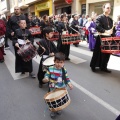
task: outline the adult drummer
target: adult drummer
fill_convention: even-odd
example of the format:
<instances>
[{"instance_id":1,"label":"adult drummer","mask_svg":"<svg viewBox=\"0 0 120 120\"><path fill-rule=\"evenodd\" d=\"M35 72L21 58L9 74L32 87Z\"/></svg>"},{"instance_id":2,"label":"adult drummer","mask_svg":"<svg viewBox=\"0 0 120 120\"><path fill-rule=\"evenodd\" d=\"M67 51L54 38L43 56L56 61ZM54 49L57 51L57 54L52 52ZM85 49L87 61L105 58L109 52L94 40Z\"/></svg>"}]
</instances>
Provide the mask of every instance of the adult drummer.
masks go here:
<instances>
[{"instance_id":1,"label":"adult drummer","mask_svg":"<svg viewBox=\"0 0 120 120\"><path fill-rule=\"evenodd\" d=\"M16 56L15 63L15 72L17 73L21 72L21 74L25 74L25 72L29 72L29 75L33 78L35 78L36 77L34 73L31 71L33 71L32 60L31 60L27 62L23 61L22 57L17 54L17 52L20 48L21 46L27 43L31 43L29 42L33 43L33 38L29 30L27 29L26 28L26 21L24 20L20 20L18 24L19 24L20 28L15 31L15 38L13 40L13 44L15 51L15 58Z\"/></svg>"},{"instance_id":2,"label":"adult drummer","mask_svg":"<svg viewBox=\"0 0 120 120\"><path fill-rule=\"evenodd\" d=\"M109 36L106 36L100 35L101 37L105 37L114 36L112 28L113 26L113 21L109 16L111 11L111 7L110 3L105 3L103 6L103 14L99 15L96 20L96 29L99 33L104 34L102 33L107 34L109 34ZM101 53L101 47L100 49L101 43L101 42L99 35L96 40L96 42L93 54L91 61L90 66L93 72L94 72L96 71L95 67L100 67L101 71L108 72L106 73L111 73L111 71L107 69L107 65L110 57L110 54L108 53Z\"/></svg>"},{"instance_id":3,"label":"adult drummer","mask_svg":"<svg viewBox=\"0 0 120 120\"><path fill-rule=\"evenodd\" d=\"M70 33L71 31L70 27L69 26L69 22L68 24L66 15L61 15L61 22L58 23L58 31L60 34L60 35L57 46L59 52L61 52L65 54L65 60L70 60L69 56L70 52L70 44L66 45L62 44L62 39L61 38L62 32L66 31L66 32Z\"/></svg>"}]
</instances>

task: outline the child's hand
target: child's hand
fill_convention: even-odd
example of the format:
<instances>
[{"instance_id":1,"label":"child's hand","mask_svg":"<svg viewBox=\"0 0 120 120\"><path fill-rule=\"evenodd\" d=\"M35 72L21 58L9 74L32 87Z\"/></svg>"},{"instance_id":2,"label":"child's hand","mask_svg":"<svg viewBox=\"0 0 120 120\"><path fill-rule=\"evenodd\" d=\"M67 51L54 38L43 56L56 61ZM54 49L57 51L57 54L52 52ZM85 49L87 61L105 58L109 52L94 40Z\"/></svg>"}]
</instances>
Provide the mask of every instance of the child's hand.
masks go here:
<instances>
[{"instance_id":1,"label":"child's hand","mask_svg":"<svg viewBox=\"0 0 120 120\"><path fill-rule=\"evenodd\" d=\"M68 85L71 91L73 88L73 86L70 82Z\"/></svg>"},{"instance_id":2,"label":"child's hand","mask_svg":"<svg viewBox=\"0 0 120 120\"><path fill-rule=\"evenodd\" d=\"M50 56L54 56L54 53L53 52L48 55Z\"/></svg>"},{"instance_id":3,"label":"child's hand","mask_svg":"<svg viewBox=\"0 0 120 120\"><path fill-rule=\"evenodd\" d=\"M45 83L49 82L49 79L48 78L44 78L42 81Z\"/></svg>"}]
</instances>

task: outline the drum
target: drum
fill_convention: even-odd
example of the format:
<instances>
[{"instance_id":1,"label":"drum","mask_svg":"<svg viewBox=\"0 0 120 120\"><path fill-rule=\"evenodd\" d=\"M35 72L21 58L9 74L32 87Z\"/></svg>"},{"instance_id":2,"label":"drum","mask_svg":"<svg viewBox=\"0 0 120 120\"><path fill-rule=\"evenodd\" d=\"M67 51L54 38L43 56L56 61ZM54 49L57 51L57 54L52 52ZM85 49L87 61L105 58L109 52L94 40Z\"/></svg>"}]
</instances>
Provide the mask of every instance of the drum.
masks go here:
<instances>
[{"instance_id":1,"label":"drum","mask_svg":"<svg viewBox=\"0 0 120 120\"><path fill-rule=\"evenodd\" d=\"M41 34L41 31L39 26L34 26L36 27L30 27L29 31L30 31L32 35L36 35Z\"/></svg>"},{"instance_id":2,"label":"drum","mask_svg":"<svg viewBox=\"0 0 120 120\"><path fill-rule=\"evenodd\" d=\"M104 53L120 53L120 37L108 37L104 38L101 38L101 51Z\"/></svg>"},{"instance_id":3,"label":"drum","mask_svg":"<svg viewBox=\"0 0 120 120\"><path fill-rule=\"evenodd\" d=\"M49 40L54 41L55 41L59 39L59 32L53 32L53 37Z\"/></svg>"},{"instance_id":4,"label":"drum","mask_svg":"<svg viewBox=\"0 0 120 120\"><path fill-rule=\"evenodd\" d=\"M82 40L80 40L80 35L78 34L66 34L61 36L62 42L62 44L71 44L78 43Z\"/></svg>"},{"instance_id":5,"label":"drum","mask_svg":"<svg viewBox=\"0 0 120 120\"><path fill-rule=\"evenodd\" d=\"M21 47L18 51L17 53L20 55L25 62L30 61L34 56L35 58L36 53L37 55L36 49L31 43L27 43L29 44L26 44L22 46Z\"/></svg>"},{"instance_id":6,"label":"drum","mask_svg":"<svg viewBox=\"0 0 120 120\"><path fill-rule=\"evenodd\" d=\"M1 36L0 39L0 47L4 46L5 44L5 40L4 36Z\"/></svg>"},{"instance_id":7,"label":"drum","mask_svg":"<svg viewBox=\"0 0 120 120\"><path fill-rule=\"evenodd\" d=\"M46 71L48 68L49 67L54 65L54 56L50 57L45 58L42 64L43 66L43 71Z\"/></svg>"},{"instance_id":8,"label":"drum","mask_svg":"<svg viewBox=\"0 0 120 120\"><path fill-rule=\"evenodd\" d=\"M71 100L70 99L69 95L66 89L64 88L58 88L60 89L56 89L51 92L47 93L44 97L44 99L48 106L50 110L51 111L56 112L54 111L59 111L65 108L69 105Z\"/></svg>"}]
</instances>

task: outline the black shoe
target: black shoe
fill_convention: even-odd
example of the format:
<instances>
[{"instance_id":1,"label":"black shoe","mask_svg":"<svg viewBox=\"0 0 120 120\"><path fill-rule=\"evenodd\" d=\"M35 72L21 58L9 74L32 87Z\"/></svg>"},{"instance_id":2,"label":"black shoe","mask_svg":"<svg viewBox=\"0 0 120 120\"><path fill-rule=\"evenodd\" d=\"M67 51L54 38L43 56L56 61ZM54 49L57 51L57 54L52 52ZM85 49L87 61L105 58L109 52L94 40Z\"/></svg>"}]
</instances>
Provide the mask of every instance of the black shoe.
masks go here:
<instances>
[{"instance_id":1,"label":"black shoe","mask_svg":"<svg viewBox=\"0 0 120 120\"><path fill-rule=\"evenodd\" d=\"M4 55L6 55L5 51L3 54Z\"/></svg>"},{"instance_id":2,"label":"black shoe","mask_svg":"<svg viewBox=\"0 0 120 120\"><path fill-rule=\"evenodd\" d=\"M78 47L78 44L76 44L75 47Z\"/></svg>"},{"instance_id":3,"label":"black shoe","mask_svg":"<svg viewBox=\"0 0 120 120\"><path fill-rule=\"evenodd\" d=\"M42 88L43 86L40 82L39 84L39 88Z\"/></svg>"},{"instance_id":4,"label":"black shoe","mask_svg":"<svg viewBox=\"0 0 120 120\"><path fill-rule=\"evenodd\" d=\"M54 119L56 118L56 112L51 112L50 115L51 118Z\"/></svg>"},{"instance_id":5,"label":"black shoe","mask_svg":"<svg viewBox=\"0 0 120 120\"><path fill-rule=\"evenodd\" d=\"M95 67L91 67L91 69L93 72L97 72L96 71Z\"/></svg>"},{"instance_id":6,"label":"black shoe","mask_svg":"<svg viewBox=\"0 0 120 120\"><path fill-rule=\"evenodd\" d=\"M100 70L107 73L111 73L111 71L106 68L107 69L102 69Z\"/></svg>"},{"instance_id":7,"label":"black shoe","mask_svg":"<svg viewBox=\"0 0 120 120\"><path fill-rule=\"evenodd\" d=\"M3 63L4 62L3 58L1 61L0 59L0 63Z\"/></svg>"},{"instance_id":8,"label":"black shoe","mask_svg":"<svg viewBox=\"0 0 120 120\"><path fill-rule=\"evenodd\" d=\"M62 111L57 111L56 113L57 115L61 115L62 113Z\"/></svg>"},{"instance_id":9,"label":"black shoe","mask_svg":"<svg viewBox=\"0 0 120 120\"><path fill-rule=\"evenodd\" d=\"M25 72L21 72L22 75L26 73Z\"/></svg>"},{"instance_id":10,"label":"black shoe","mask_svg":"<svg viewBox=\"0 0 120 120\"><path fill-rule=\"evenodd\" d=\"M70 58L65 58L65 60L70 60Z\"/></svg>"}]
</instances>

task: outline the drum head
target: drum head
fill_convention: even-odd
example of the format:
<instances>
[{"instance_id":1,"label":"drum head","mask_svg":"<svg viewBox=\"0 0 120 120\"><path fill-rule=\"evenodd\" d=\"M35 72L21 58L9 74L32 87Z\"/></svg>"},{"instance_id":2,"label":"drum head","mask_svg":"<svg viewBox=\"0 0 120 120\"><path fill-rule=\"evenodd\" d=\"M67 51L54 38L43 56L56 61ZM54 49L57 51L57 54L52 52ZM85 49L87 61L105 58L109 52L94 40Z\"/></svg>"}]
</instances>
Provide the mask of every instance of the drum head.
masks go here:
<instances>
[{"instance_id":1,"label":"drum head","mask_svg":"<svg viewBox=\"0 0 120 120\"><path fill-rule=\"evenodd\" d=\"M65 90L58 90L60 91L50 92L52 93L48 94L48 97L47 95L45 99L50 99L55 98L61 96L64 92L65 94Z\"/></svg>"},{"instance_id":2,"label":"drum head","mask_svg":"<svg viewBox=\"0 0 120 120\"><path fill-rule=\"evenodd\" d=\"M54 65L54 56L52 57L48 57L43 61L43 65L46 66L50 66Z\"/></svg>"}]
</instances>

